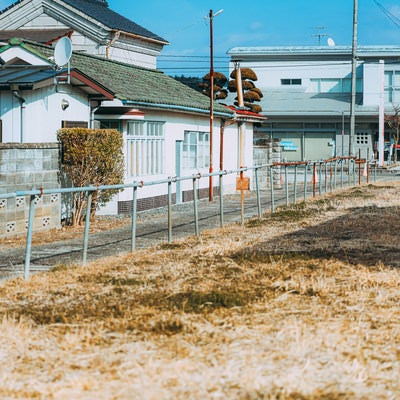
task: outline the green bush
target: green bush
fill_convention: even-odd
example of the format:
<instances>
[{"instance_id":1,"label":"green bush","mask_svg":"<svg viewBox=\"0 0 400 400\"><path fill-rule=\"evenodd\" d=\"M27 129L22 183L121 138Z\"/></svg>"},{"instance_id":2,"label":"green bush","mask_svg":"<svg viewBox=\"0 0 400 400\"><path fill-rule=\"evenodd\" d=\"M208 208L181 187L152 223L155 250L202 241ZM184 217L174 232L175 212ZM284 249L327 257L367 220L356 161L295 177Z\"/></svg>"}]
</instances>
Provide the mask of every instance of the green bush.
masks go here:
<instances>
[{"instance_id":1,"label":"green bush","mask_svg":"<svg viewBox=\"0 0 400 400\"><path fill-rule=\"evenodd\" d=\"M64 128L58 131L57 136L61 144L62 152L62 169L70 181L73 187L83 187L91 185L95 186L106 185L113 185L122 184L124 177L124 169L123 140L122 136L117 130L107 129ZM84 193L74 193L73 200L73 206L71 220L71 225L77 225L83 223L84 211L86 210L87 200ZM98 191L93 192L92 199L91 217L94 218L95 213L99 206L107 203L119 190L105 190L100 192Z\"/></svg>"}]
</instances>

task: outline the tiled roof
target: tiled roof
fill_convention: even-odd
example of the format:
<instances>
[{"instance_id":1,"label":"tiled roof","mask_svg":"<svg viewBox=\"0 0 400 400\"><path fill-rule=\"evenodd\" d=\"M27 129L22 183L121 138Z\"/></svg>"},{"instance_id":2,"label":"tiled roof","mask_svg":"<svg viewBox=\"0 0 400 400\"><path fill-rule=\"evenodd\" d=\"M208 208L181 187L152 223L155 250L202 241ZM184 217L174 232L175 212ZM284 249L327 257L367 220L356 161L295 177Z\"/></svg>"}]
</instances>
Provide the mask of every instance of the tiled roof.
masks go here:
<instances>
[{"instance_id":1,"label":"tiled roof","mask_svg":"<svg viewBox=\"0 0 400 400\"><path fill-rule=\"evenodd\" d=\"M198 92L157 70L143 68L77 52L74 52L71 59L71 67L76 68L102 85L115 93L116 97L124 102L141 107L146 107L160 108L190 112L205 113L209 111L210 102L208 97ZM54 54L51 47L30 43L25 44L19 44L36 54L41 53L46 59ZM215 114L229 116L233 115L233 111L215 102L214 107Z\"/></svg>"},{"instance_id":2,"label":"tiled roof","mask_svg":"<svg viewBox=\"0 0 400 400\"><path fill-rule=\"evenodd\" d=\"M98 0L60 0L67 4L95 19L109 28L123 31L132 34L159 41L168 45L168 41L119 14L110 9L106 1ZM26 0L17 0L9 6L1 10L0 13L1 14Z\"/></svg>"},{"instance_id":3,"label":"tiled roof","mask_svg":"<svg viewBox=\"0 0 400 400\"><path fill-rule=\"evenodd\" d=\"M168 43L166 40L128 19L112 10L108 7L107 2L96 0L61 0L65 3L83 12L89 16L97 20L111 29L115 29L159 41L164 43Z\"/></svg>"}]
</instances>

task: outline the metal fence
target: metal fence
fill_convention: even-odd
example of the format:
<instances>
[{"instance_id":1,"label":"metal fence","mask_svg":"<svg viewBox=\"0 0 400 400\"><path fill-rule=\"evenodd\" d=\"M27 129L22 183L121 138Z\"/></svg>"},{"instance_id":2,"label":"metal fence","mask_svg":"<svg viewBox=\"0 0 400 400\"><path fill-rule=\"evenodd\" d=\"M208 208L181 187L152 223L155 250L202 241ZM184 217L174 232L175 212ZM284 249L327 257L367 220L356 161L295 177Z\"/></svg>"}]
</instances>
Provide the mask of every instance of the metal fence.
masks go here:
<instances>
[{"instance_id":1,"label":"metal fence","mask_svg":"<svg viewBox=\"0 0 400 400\"><path fill-rule=\"evenodd\" d=\"M276 192L284 190L286 204L295 203L302 198L304 202L311 196L321 195L325 192L333 191L346 185L352 185L361 184L362 180L369 182L372 173L372 179L376 180L377 164L349 157L340 157L322 161L304 162L291 162L267 164L233 170L179 177L171 177L163 180L134 182L130 184L44 189L21 191L1 195L3 199L24 196L30 196L25 253L24 272L24 278L29 279L32 247L33 223L37 198L46 194L56 194L84 192L87 199L87 204L83 237L83 251L82 262L85 266L87 260L92 196L94 192L112 189L132 189L131 241L130 247L133 252L136 248L137 208L138 190L146 186L167 185L168 242L173 241L172 206L172 186L179 181L191 180L193 189L193 209L194 235L199 235L198 191L200 179L215 176L219 178L219 218L220 226L224 227L224 176L233 174L237 176L238 183L237 187L241 192L241 222L244 222L244 186L241 181L245 172L253 172L254 182L253 189L256 193L258 218L262 219L263 211L261 201L261 191L269 191L271 213L275 212L276 206ZM261 186L259 176L261 170L269 178L266 185Z\"/></svg>"}]
</instances>

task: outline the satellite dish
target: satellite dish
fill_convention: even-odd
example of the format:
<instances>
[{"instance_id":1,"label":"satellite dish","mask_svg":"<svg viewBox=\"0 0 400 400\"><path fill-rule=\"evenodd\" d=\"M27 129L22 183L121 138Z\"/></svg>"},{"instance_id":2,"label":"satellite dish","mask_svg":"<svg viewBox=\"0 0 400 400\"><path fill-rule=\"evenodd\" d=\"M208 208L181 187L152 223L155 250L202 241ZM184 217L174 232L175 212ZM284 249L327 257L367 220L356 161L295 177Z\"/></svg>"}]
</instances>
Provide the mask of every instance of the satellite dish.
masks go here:
<instances>
[{"instance_id":1,"label":"satellite dish","mask_svg":"<svg viewBox=\"0 0 400 400\"><path fill-rule=\"evenodd\" d=\"M59 39L55 47L54 55L54 59L57 66L61 67L67 64L69 61L71 57L72 53L72 44L71 40L67 37L62 37L64 38Z\"/></svg>"},{"instance_id":2,"label":"satellite dish","mask_svg":"<svg viewBox=\"0 0 400 400\"><path fill-rule=\"evenodd\" d=\"M333 39L332 38L328 38L327 41L329 47L334 47L335 45L335 43Z\"/></svg>"}]
</instances>

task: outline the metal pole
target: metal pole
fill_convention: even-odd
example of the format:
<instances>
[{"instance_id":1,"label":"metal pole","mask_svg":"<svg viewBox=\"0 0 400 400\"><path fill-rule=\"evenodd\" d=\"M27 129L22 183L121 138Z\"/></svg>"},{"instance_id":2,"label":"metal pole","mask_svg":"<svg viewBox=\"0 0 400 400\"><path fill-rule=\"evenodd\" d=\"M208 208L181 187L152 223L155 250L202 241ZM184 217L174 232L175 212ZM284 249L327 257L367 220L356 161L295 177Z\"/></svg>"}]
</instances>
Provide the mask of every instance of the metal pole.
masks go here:
<instances>
[{"instance_id":1,"label":"metal pole","mask_svg":"<svg viewBox=\"0 0 400 400\"><path fill-rule=\"evenodd\" d=\"M273 168L274 167L270 166L270 186L271 204L271 212L273 213L275 212L274 195L274 187L273 172Z\"/></svg>"},{"instance_id":2,"label":"metal pole","mask_svg":"<svg viewBox=\"0 0 400 400\"><path fill-rule=\"evenodd\" d=\"M168 185L168 200L167 198L168 204L167 206L168 210L168 241L169 243L172 242L172 182L170 179L172 178L169 178Z\"/></svg>"},{"instance_id":3,"label":"metal pole","mask_svg":"<svg viewBox=\"0 0 400 400\"><path fill-rule=\"evenodd\" d=\"M357 80L357 40L358 18L358 0L354 0L353 15L353 30L352 53L352 70L351 93L350 118L350 129L349 152L349 156L354 155L355 126L355 106L356 102Z\"/></svg>"},{"instance_id":4,"label":"metal pole","mask_svg":"<svg viewBox=\"0 0 400 400\"><path fill-rule=\"evenodd\" d=\"M307 182L308 168L308 164L305 164L304 177L304 202L306 202L307 198Z\"/></svg>"},{"instance_id":5,"label":"metal pole","mask_svg":"<svg viewBox=\"0 0 400 400\"><path fill-rule=\"evenodd\" d=\"M137 186L134 186L133 189L132 211L131 228L131 252L135 251L136 247L136 226L137 202Z\"/></svg>"},{"instance_id":6,"label":"metal pole","mask_svg":"<svg viewBox=\"0 0 400 400\"><path fill-rule=\"evenodd\" d=\"M258 218L261 219L262 217L261 203L260 192L259 183L258 172L258 168L255 168L255 178L256 188L257 200Z\"/></svg>"},{"instance_id":7,"label":"metal pole","mask_svg":"<svg viewBox=\"0 0 400 400\"><path fill-rule=\"evenodd\" d=\"M85 264L86 266L87 262L88 243L89 237L90 218L91 210L92 196L92 192L88 190L87 198L87 202L85 219L84 236L83 257L82 261L84 266Z\"/></svg>"},{"instance_id":8,"label":"metal pole","mask_svg":"<svg viewBox=\"0 0 400 400\"><path fill-rule=\"evenodd\" d=\"M295 171L294 176L294 199L293 203L296 204L297 200L297 165L294 166Z\"/></svg>"},{"instance_id":9,"label":"metal pole","mask_svg":"<svg viewBox=\"0 0 400 400\"><path fill-rule=\"evenodd\" d=\"M193 177L193 199L195 226L195 235L198 236L199 236L199 231L198 212L198 206L197 201L198 203L197 188L197 177Z\"/></svg>"},{"instance_id":10,"label":"metal pole","mask_svg":"<svg viewBox=\"0 0 400 400\"><path fill-rule=\"evenodd\" d=\"M288 182L288 178L287 165L285 165L285 184L286 200L286 206L290 205L289 204L289 193Z\"/></svg>"},{"instance_id":11,"label":"metal pole","mask_svg":"<svg viewBox=\"0 0 400 400\"><path fill-rule=\"evenodd\" d=\"M337 166L338 162L339 161L335 160L334 165L334 176L333 185L333 189L336 190L337 182Z\"/></svg>"},{"instance_id":12,"label":"metal pole","mask_svg":"<svg viewBox=\"0 0 400 400\"><path fill-rule=\"evenodd\" d=\"M341 165L341 188L343 188L344 182L344 160L342 160Z\"/></svg>"},{"instance_id":13,"label":"metal pole","mask_svg":"<svg viewBox=\"0 0 400 400\"><path fill-rule=\"evenodd\" d=\"M316 181L317 173L316 168L316 164L314 161L313 166L313 179L312 177L313 185L313 197L317 196L316 195Z\"/></svg>"},{"instance_id":14,"label":"metal pole","mask_svg":"<svg viewBox=\"0 0 400 400\"><path fill-rule=\"evenodd\" d=\"M318 170L319 182L319 194L321 197L322 193L322 171L321 162L317 165L319 166Z\"/></svg>"},{"instance_id":15,"label":"metal pole","mask_svg":"<svg viewBox=\"0 0 400 400\"><path fill-rule=\"evenodd\" d=\"M224 211L223 192L223 178L222 171L220 171L219 180L219 185L220 197L219 201L220 211L220 227L222 228L224 225Z\"/></svg>"},{"instance_id":16,"label":"metal pole","mask_svg":"<svg viewBox=\"0 0 400 400\"><path fill-rule=\"evenodd\" d=\"M214 65L213 46L213 11L211 10L209 11L210 27L210 89L210 111L209 124L210 128L209 147L209 173L212 174L213 170L213 120L214 116L213 113L214 91L214 68L213 63ZM209 177L209 201L213 201L213 178L211 174Z\"/></svg>"},{"instance_id":17,"label":"metal pole","mask_svg":"<svg viewBox=\"0 0 400 400\"><path fill-rule=\"evenodd\" d=\"M28 225L26 243L25 259L24 270L24 278L25 280L29 279L30 269L30 263L32 243L33 228L34 216L34 212L35 200L36 196L31 194L30 199L30 205L29 210Z\"/></svg>"}]
</instances>

